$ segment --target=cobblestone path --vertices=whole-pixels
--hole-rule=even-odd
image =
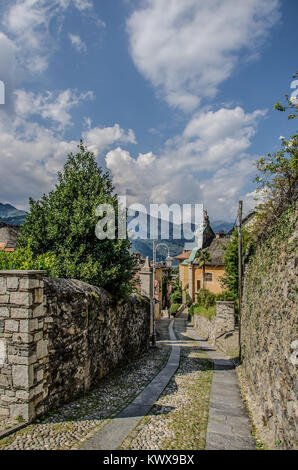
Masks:
[[[213,370],[213,363],[192,338],[186,328],[186,315],[184,314],[175,320],[175,330],[181,350],[180,366],[166,388],[149,413],[125,440],[119,448],[123,449],[170,450],[199,450],[205,448],[206,436],[208,420],[209,400],[211,390]]]
[[[70,449],[80,447],[90,433],[99,431],[110,419],[135,398],[154,377],[167,362],[171,348],[168,341],[168,330],[169,320],[165,319],[158,329],[158,348],[150,350],[137,360],[123,367],[116,370],[111,374],[103,379],[100,386],[85,396],[48,413],[44,418],[36,421],[32,424],[0,441],[0,450],[29,450]]]
[[[125,450],[201,450],[207,448],[251,449],[255,447],[250,435],[250,426],[243,404],[239,398],[238,386],[230,366],[226,367],[225,360],[204,342],[200,340],[193,328],[187,327],[185,312],[174,320],[174,328],[177,339],[174,343],[180,346],[180,365],[147,415],[137,420],[138,424],[124,439],[118,448]],[[127,407],[166,365],[171,351],[171,345],[168,334],[169,320],[165,319],[158,323],[158,347],[147,352],[140,358],[103,379],[100,387],[87,395],[50,413],[42,419],[0,441],[0,450],[69,449],[88,448],[88,442],[96,435],[103,435],[105,426],[122,410]],[[232,384],[226,382],[232,374]],[[217,425],[217,417],[221,420]],[[227,368],[227,374],[222,375]]]

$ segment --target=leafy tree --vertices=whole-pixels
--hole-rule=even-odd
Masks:
[[[298,187],[298,135],[296,131],[288,140],[282,137],[282,148],[273,154],[268,153],[266,157],[261,157],[256,163],[258,173],[255,179],[257,186],[257,191],[262,193],[265,201],[257,206],[257,217],[255,225],[255,236],[261,241],[267,237],[272,229],[276,224],[281,215],[293,202],[297,201]],[[292,102],[286,94],[289,103],[288,107],[297,109],[298,105],[293,100]],[[286,108],[277,103],[274,108],[285,112]],[[297,117],[297,114],[290,114],[289,119]]]
[[[205,267],[207,262],[210,262],[211,258],[210,257],[210,253],[206,250],[201,250],[197,253],[196,257],[199,261],[202,268],[203,274],[203,289],[205,289]]]
[[[288,110],[290,111],[290,114],[288,115],[288,119],[294,119],[298,117],[297,110],[298,112],[298,101],[297,97],[290,97],[287,93],[285,96],[285,104],[281,104],[279,101],[274,105],[274,109],[284,112]],[[298,73],[297,71],[293,77],[293,78],[297,80],[298,78]]]
[[[94,154],[88,151],[81,140],[76,154],[70,153],[62,171],[58,173],[58,182],[52,191],[37,201],[30,199],[30,211],[22,228],[18,243],[19,248],[26,248],[30,240],[32,255],[37,256],[50,252],[55,255],[55,270],[57,276],[82,280],[91,284],[101,286],[113,293],[124,294],[130,287],[130,282],[134,274],[135,258],[129,253],[130,243],[127,239],[117,239],[117,198],[109,174],[103,172],[96,162]],[[109,203],[114,207],[116,216],[116,238],[100,240],[95,236],[95,229],[98,219],[95,212],[98,204]]]
[[[230,241],[224,249],[224,258],[223,256],[225,270],[225,274],[221,278],[221,282],[222,286],[228,290],[229,292],[238,297],[238,275],[239,271],[238,258],[238,232],[237,228],[234,228]],[[242,229],[243,239],[243,252],[247,258],[251,252],[253,248],[251,241],[251,237],[245,228]]]
[[[172,303],[182,303],[182,290],[180,286],[177,286],[172,292],[170,295],[170,299]]]

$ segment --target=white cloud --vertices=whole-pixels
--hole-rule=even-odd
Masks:
[[[18,206],[23,206],[30,196],[34,198],[39,198],[43,192],[47,192],[52,188],[56,181],[57,172],[61,169],[66,159],[69,152],[77,150],[78,141],[70,140],[66,140],[61,134],[54,129],[50,129],[36,123],[31,123],[25,120],[21,115],[13,119],[0,119],[0,163],[1,167],[0,178],[0,200],[6,200]],[[126,134],[117,123],[114,128],[119,131],[114,134],[114,138],[107,138],[105,129],[102,129],[102,136],[101,149],[113,142],[132,140],[132,136],[129,132]],[[140,165],[144,167],[145,162],[140,159]],[[98,135],[101,128],[96,128]]]
[[[145,154],[139,154],[138,158],[133,158],[130,153],[120,147],[107,153],[106,158],[106,166],[111,171],[118,193],[127,194],[129,203],[136,202],[145,204],[149,202],[164,203],[204,202],[213,217],[220,218],[223,212],[229,211],[232,219],[237,198],[242,195],[245,187],[252,179],[252,175],[255,170],[253,163],[256,157],[247,153],[256,130],[258,119],[264,115],[264,111],[257,110],[252,113],[245,113],[242,108],[237,107],[233,109],[223,108],[213,112],[209,111],[202,112],[193,117],[187,125],[183,133],[167,143],[162,154],[158,157],[151,153]]]
[[[69,35],[68,36],[74,48],[79,52],[85,52],[87,51],[87,47],[84,41],[83,42],[79,35],[77,35],[69,33]]]
[[[116,142],[126,143],[130,143],[135,144],[136,140],[135,135],[132,129],[129,129],[127,133],[117,124],[113,125],[115,126],[110,127],[106,127],[102,128],[98,127],[91,128],[87,131],[83,132],[83,138],[89,149],[97,155],[104,151],[108,147]]]
[[[56,171],[60,169],[64,162],[68,153],[76,149],[77,142],[64,140],[60,135],[56,135],[52,130],[45,128],[34,123],[29,123],[20,118],[13,120],[0,120],[0,157],[1,167],[0,178],[1,200],[7,200],[18,206],[24,205],[28,200],[30,196],[34,198],[39,198],[43,192],[48,192],[56,181]]]
[[[34,74],[40,74],[46,71],[48,67],[50,58],[53,53],[59,47],[58,40],[59,36],[67,10],[72,7],[78,10],[83,14],[89,15],[93,8],[93,2],[88,0],[17,0],[14,2],[8,2],[4,10],[2,25],[2,29],[13,44],[15,48],[14,59],[19,69],[18,75],[22,75],[27,73]],[[74,35],[74,46],[84,51],[85,46],[83,42],[78,41],[78,36]],[[93,11],[92,18],[98,25],[105,26]],[[0,48],[0,62],[1,64],[4,49]]]
[[[70,112],[72,108],[79,105],[83,101],[87,99],[93,99],[94,97],[91,91],[79,94],[73,90],[68,89],[59,93],[55,93],[48,91],[43,94],[39,93],[35,94],[32,92],[27,92],[24,90],[16,90],[14,94],[16,98],[15,103],[15,108],[17,115],[25,118],[34,115],[39,115],[44,119],[48,119],[57,124],[61,129],[72,124],[71,116]]]
[[[127,22],[132,57],[137,68],[157,89],[170,105],[189,111],[194,110],[199,104],[202,97],[214,97],[217,91],[218,85],[230,76],[240,58],[249,54],[255,54],[256,48],[260,40],[264,39],[269,29],[277,21],[279,0],[207,0],[145,0],[140,8],[135,10]]]
[[[264,188],[259,191],[255,190],[251,192],[245,194],[243,198],[243,203],[244,211],[243,215],[245,216],[249,213],[259,204],[264,202],[268,196],[266,189]]]

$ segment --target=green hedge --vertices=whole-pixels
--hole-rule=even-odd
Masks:
[[[55,277],[55,255],[50,252],[34,257],[30,246],[29,244],[26,248],[17,248],[14,252],[10,252],[0,251],[0,270],[45,270],[48,276]]]
[[[170,307],[170,311],[171,315],[175,316],[178,310],[181,305],[182,304],[176,303],[172,303]]]

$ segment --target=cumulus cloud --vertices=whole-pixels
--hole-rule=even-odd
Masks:
[[[139,154],[137,158],[133,158],[128,151],[124,150],[120,147],[107,153],[106,158],[106,166],[111,171],[118,193],[127,194],[129,203],[137,202],[145,204],[149,202],[161,203],[190,202],[205,203],[213,217],[221,217],[223,211],[231,210],[230,217],[232,218],[235,204],[238,197],[243,194],[243,189],[252,178],[255,156],[250,155],[247,151],[251,144],[251,140],[256,131],[258,119],[264,115],[264,111],[257,110],[252,113],[245,113],[242,108],[237,107],[233,109],[222,108],[217,111],[205,111],[198,114],[190,120],[181,134],[167,143],[161,155],[157,156],[151,153],[145,154]]]
[[[85,43],[80,37],[79,35],[69,33],[68,36],[70,40],[73,47],[79,52],[85,52],[87,51],[87,47]]]
[[[34,198],[39,198],[43,192],[47,192],[52,188],[56,181],[57,172],[61,169],[69,153],[77,150],[78,141],[65,139],[61,130],[46,127],[37,123],[27,121],[21,111],[16,117],[8,119],[0,119],[0,157],[1,167],[0,178],[1,200],[9,201],[17,206],[23,206],[30,196]],[[100,150],[108,147],[112,143],[130,141],[134,139],[130,132],[126,132],[117,124],[112,128],[102,128]],[[116,130],[112,139],[110,129]],[[96,134],[100,134],[100,128],[96,128]]]
[[[77,106],[86,99],[94,99],[94,94],[90,91],[83,93],[77,93],[77,91],[68,89],[59,93],[49,92],[35,94],[21,89],[15,91],[15,108],[17,115],[25,118],[34,115],[38,115],[55,123],[61,128],[72,125],[71,115],[70,112],[73,107]]]
[[[277,20],[279,0],[248,0],[241,2],[237,0],[152,0],[145,0],[140,8],[134,11],[127,22],[131,54],[137,68],[154,86],[170,105],[188,111],[196,109],[202,97],[214,97],[217,91],[218,85],[230,76],[240,58],[245,54],[256,54],[256,47],[260,41],[265,38],[268,31]]]
[[[82,13],[92,11],[93,6],[93,2],[88,0],[17,0],[14,2],[9,2],[4,10],[2,25],[1,29],[13,44],[15,48],[14,53],[14,59],[19,69],[18,74],[41,74],[47,70],[52,53],[57,49],[57,38],[59,35],[65,14],[70,7],[77,9]],[[72,36],[73,44],[77,49],[84,50],[85,45],[76,34]],[[3,53],[3,48],[0,48],[0,64],[2,61]],[[96,16],[94,17],[98,24],[101,22]]]
[[[42,192],[48,192],[54,183],[56,178],[56,173],[61,167],[66,157],[69,152],[75,150],[77,142],[64,140],[61,135],[57,135],[51,130],[33,123],[29,123],[17,117],[15,120],[0,121],[0,154],[1,168],[0,177],[1,199],[9,201],[13,204],[22,205],[28,200],[29,196],[35,198],[39,198]]]
[[[87,131],[83,132],[83,138],[89,149],[97,155],[104,151],[108,147],[116,142],[136,144],[136,138],[134,133],[132,129],[129,129],[127,133],[117,124],[113,125],[115,126],[110,127],[106,127],[102,128],[98,127],[91,128]]]

